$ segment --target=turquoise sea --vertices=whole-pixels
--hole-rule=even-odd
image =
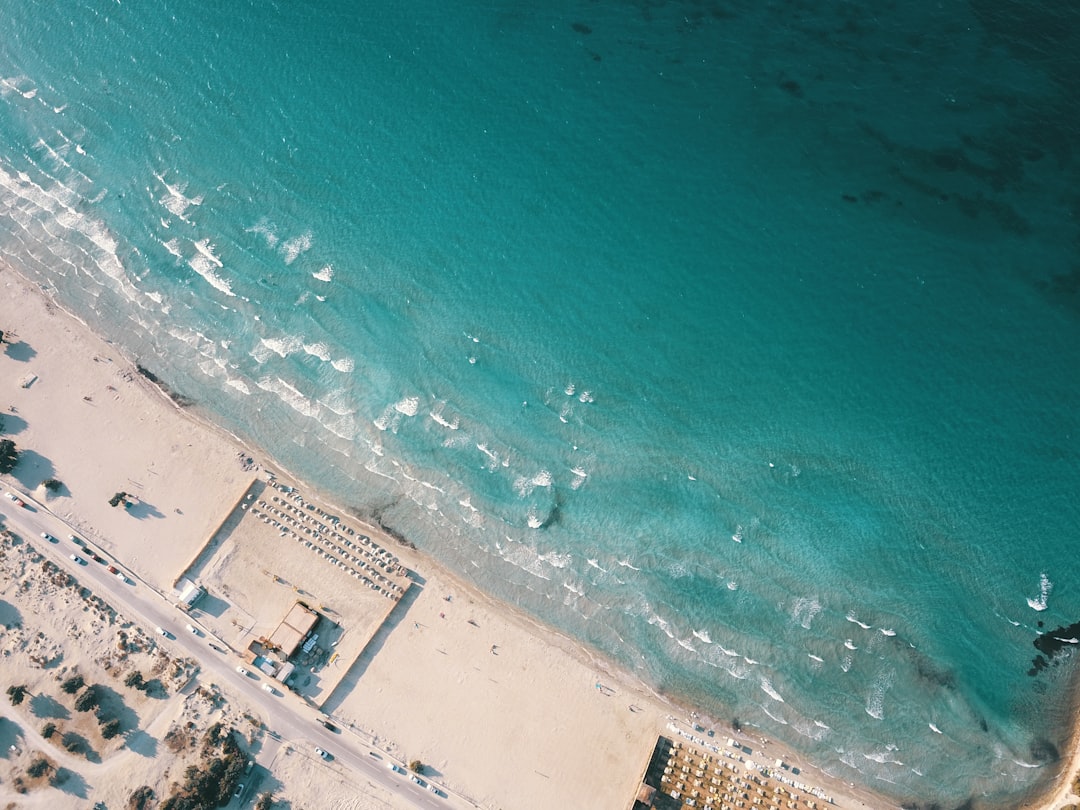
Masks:
[[[546,3],[129,0],[6,1],[0,17],[0,255],[221,423],[337,499],[391,528],[482,587],[619,661],[654,687],[792,744],[831,773],[919,806],[1007,807],[1048,775],[1068,727],[1080,599],[1080,81],[1080,13],[1061,3],[1009,0],[933,3],[556,0]],[[1032,677],[1033,641],[1044,631],[1060,650]]]

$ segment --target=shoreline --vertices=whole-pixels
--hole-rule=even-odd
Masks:
[[[221,426],[196,402],[190,401],[152,373],[144,373],[144,368],[117,345],[100,337],[81,318],[62,307],[44,288],[5,264],[0,266],[22,289],[43,301],[46,309],[55,308],[81,328],[90,338],[106,345],[136,372],[132,382],[182,420],[188,420],[216,439],[223,457],[251,456],[261,468],[302,487],[308,500],[350,517],[353,521],[366,526],[411,569],[423,571],[426,578],[448,584],[468,600],[497,615],[544,648],[553,648],[583,669],[598,674],[618,687],[618,695],[629,694],[649,705],[655,733],[663,734],[667,721],[674,720],[692,728],[698,717],[695,710],[676,696],[662,694],[621,665],[512,604],[495,599],[412,544],[335,503],[336,499],[285,469],[266,449],[255,446]],[[835,797],[839,807],[898,807],[900,802],[875,793],[868,787],[844,782],[823,772],[785,743],[769,741],[770,750],[815,777],[813,781]],[[1080,732],[1075,721],[1069,727],[1067,756],[1060,775],[1041,786],[1036,786],[1022,806],[1051,810],[1067,791],[1072,775],[1080,765]],[[739,735],[718,721],[711,724],[719,737],[745,738],[756,746],[762,734],[745,730]],[[1080,676],[1075,675],[1069,692],[1073,700],[1070,710],[1074,719],[1080,710]],[[629,804],[635,789],[634,783],[612,786],[619,792],[614,805]],[[641,738],[635,743],[640,754],[631,766],[636,769],[656,739]],[[496,801],[513,803],[514,796],[484,797]],[[108,535],[107,526],[101,532]]]

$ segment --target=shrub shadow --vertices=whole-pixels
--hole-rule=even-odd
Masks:
[[[87,798],[88,787],[84,777],[80,774],[65,767],[61,767],[52,778],[51,785],[65,793],[84,799]]]
[[[137,519],[154,518],[164,518],[164,515],[153,505],[141,500],[126,507],[128,513]]]
[[[48,695],[39,694],[32,697],[30,701],[31,712],[37,717],[43,719],[69,719],[71,716],[70,710],[54,698]]]
[[[13,746],[17,746],[23,736],[21,727],[5,717],[0,716],[0,757],[7,759],[10,758]]]
[[[17,607],[3,599],[0,599],[0,626],[10,630],[22,626],[22,616]]]
[[[152,758],[157,755],[158,739],[140,729],[135,729],[126,735],[125,747],[135,753],[147,758]]]
[[[12,474],[22,485],[26,490],[33,491],[43,481],[54,476],[54,468],[52,462],[33,449],[20,449],[18,453],[18,460]]]
[[[5,434],[11,436],[22,432],[28,426],[26,420],[14,413],[8,412],[0,413],[0,434]]]
[[[16,361],[21,362],[28,362],[37,355],[36,350],[29,344],[24,341],[19,340],[14,342],[5,344],[7,356]]]
[[[127,706],[122,695],[110,686],[102,684],[97,684],[97,694],[99,698],[98,713],[108,719],[114,718],[120,721],[121,732],[137,728],[140,720],[134,710]]]

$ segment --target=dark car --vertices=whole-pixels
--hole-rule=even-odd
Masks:
[[[338,727],[331,723],[327,721],[321,721],[321,724],[328,730],[335,733],[340,733]]]

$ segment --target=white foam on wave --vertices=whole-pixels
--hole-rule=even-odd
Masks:
[[[778,723],[782,725],[788,725],[788,722],[783,718],[773,714],[765,705],[761,704],[756,704],[761,708],[764,713],[770,717],[773,721]]]
[[[1040,574],[1040,590],[1039,595],[1033,598],[1027,598],[1027,604],[1034,610],[1039,612],[1046,610],[1049,596],[1053,586],[1046,573],[1044,572]]]
[[[883,635],[887,637],[892,637],[896,635],[896,633],[894,630],[885,628],[879,628],[879,632]]]
[[[236,297],[231,288],[231,282],[216,273],[214,269],[215,262],[203,255],[197,255],[188,260],[188,265],[211,286],[227,296]]]
[[[808,653],[808,657],[818,663],[823,663],[825,660],[821,657],[812,653]]]
[[[215,247],[210,241],[208,237],[198,241],[193,241],[194,247],[215,266],[219,268],[223,267],[223,263],[219,257],[215,254]]]
[[[310,230],[298,236],[288,239],[280,245],[279,252],[283,257],[285,265],[291,265],[301,254],[310,249],[313,243],[313,238],[312,233]]]
[[[871,625],[863,622],[858,619],[853,613],[848,613],[846,617],[847,621],[851,622],[860,626],[863,630],[870,629]]]
[[[903,765],[904,763],[891,757],[888,752],[877,751],[879,752],[867,753],[863,753],[862,755],[865,759],[882,764],[886,764]]]
[[[851,639],[846,639],[843,646],[849,650],[854,651],[859,648],[853,643]]]
[[[571,580],[567,580],[562,583],[563,588],[579,597],[584,596],[585,594],[584,586]]]
[[[194,197],[186,197],[187,183],[170,184],[161,173],[154,175],[166,190],[166,194],[158,198],[157,202],[172,214],[187,223],[186,214],[191,207],[201,205],[204,198],[201,194]]]
[[[259,343],[250,354],[260,364],[265,363],[271,353],[276,354],[283,359],[303,348],[303,341],[299,336],[291,335],[285,335],[278,337],[268,337],[260,338]]]
[[[329,362],[331,358],[330,350],[326,343],[319,341],[311,343],[304,343],[303,348],[306,353],[319,359],[325,362]]]
[[[319,270],[312,273],[312,277],[318,280],[328,283],[332,281],[334,272],[332,264],[327,264]]]
[[[419,408],[419,397],[413,396],[404,398],[395,403],[393,407],[395,411],[405,416],[413,417],[417,415]]]
[[[526,519],[528,527],[532,529],[538,529],[543,527],[546,521],[546,516],[540,514],[534,506],[532,506],[527,510]]]
[[[931,722],[928,724],[930,729],[934,732],[938,734],[942,734],[942,731],[933,723]]]
[[[588,558],[587,561],[588,565],[593,568],[598,570],[602,573],[608,573],[607,569],[603,568],[599,563],[598,559],[594,558]]]
[[[760,688],[773,699],[781,703],[785,703],[784,699],[773,687],[769,679],[762,677],[760,681]]]
[[[809,630],[814,617],[821,611],[822,607],[819,601],[815,598],[798,597],[794,602],[791,613],[793,619],[801,625],[804,629]]]
[[[256,383],[260,389],[277,395],[280,400],[304,416],[313,417],[318,414],[318,406],[314,401],[306,396],[293,385],[278,377],[264,377]]]
[[[693,635],[703,642],[707,644],[711,644],[712,642],[710,635],[706,630],[693,630]]]
[[[172,255],[179,260],[183,260],[184,256],[178,238],[173,238],[167,241],[161,241],[162,246]]]
[[[674,639],[675,635],[670,628],[670,623],[656,612],[652,610],[650,606],[646,603],[647,621],[650,625],[658,626],[669,638]]]
[[[631,564],[629,560],[620,560],[618,564],[623,567],[629,568],[635,571],[640,571],[641,569]]]
[[[689,639],[681,639],[675,638],[676,642],[682,647],[687,650],[691,652],[697,652],[692,643]]]
[[[270,249],[274,249],[278,243],[279,239],[276,233],[275,227],[266,218],[262,218],[254,225],[245,229],[245,232],[257,234],[263,238],[266,244]]]
[[[451,430],[458,430],[460,426],[460,419],[455,415],[450,421],[444,417],[445,403],[440,403],[428,413],[430,418],[436,423],[445,428]]]
[[[0,209],[36,243],[43,246],[62,263],[68,264],[77,272],[84,272],[98,284],[105,282],[93,272],[94,266],[114,284],[114,288],[130,301],[138,301],[139,295],[118,255],[119,242],[103,221],[75,208],[80,202],[79,194],[54,178],[51,186],[37,185],[25,171],[12,175],[0,167]],[[91,247],[67,239],[55,232],[54,224],[90,243]],[[82,256],[61,254],[57,248],[79,252]],[[43,231],[49,239],[41,236]]]
[[[227,384],[241,393],[246,395],[250,395],[251,391],[248,385],[242,380],[235,378],[231,378],[227,380]]]
[[[571,490],[578,490],[585,482],[589,474],[581,466],[576,466],[571,469],[571,473],[575,476],[571,481]]]
[[[331,361],[331,366],[338,371],[344,373],[349,373],[353,371],[355,366],[354,360],[350,357],[342,357]]]
[[[514,482],[513,487],[519,497],[524,498],[531,494],[537,487],[548,488],[552,486],[553,482],[553,478],[550,472],[545,469],[541,469],[530,478],[522,476],[517,478]]]

